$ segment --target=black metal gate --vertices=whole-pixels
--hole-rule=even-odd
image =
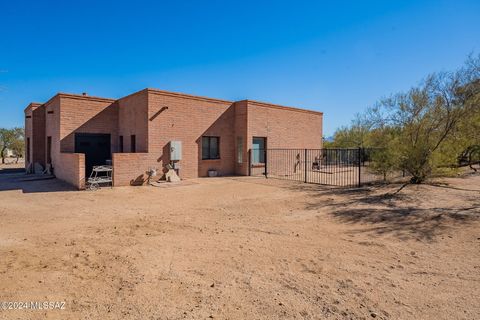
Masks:
[[[370,167],[372,150],[361,148],[339,149],[324,148],[322,149],[253,149],[249,151],[249,175],[254,176],[258,176],[262,175],[268,178],[274,178],[320,184],[347,187],[351,187],[360,186],[365,183],[382,180],[382,176],[372,171]],[[255,163],[255,159],[259,163]]]

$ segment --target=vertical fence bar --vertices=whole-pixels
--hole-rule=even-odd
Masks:
[[[304,163],[305,161],[304,168],[304,182],[307,183],[307,149],[305,149],[304,152]]]
[[[249,149],[248,152],[248,175],[251,176],[252,159],[251,149]]]
[[[261,174],[262,168],[265,178],[275,178],[302,182],[307,183],[313,183],[337,186],[342,187],[360,187],[364,184],[372,180],[371,175],[367,169],[371,155],[371,150],[359,147],[342,149],[338,148],[308,149],[259,149],[258,152],[263,152],[263,163],[253,164],[255,155],[256,149],[248,149],[248,175],[253,176]],[[302,167],[304,171],[302,176]]]
[[[361,187],[361,149],[359,146],[358,151],[358,187]]]
[[[268,166],[267,168],[268,164],[267,166],[268,161],[267,154],[267,149],[264,149],[264,160],[265,164],[264,168],[265,172],[264,171],[265,177],[266,178],[268,178]]]

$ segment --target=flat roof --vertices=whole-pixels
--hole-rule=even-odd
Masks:
[[[36,107],[38,107],[42,105],[42,103],[34,102],[32,102],[28,104],[26,108],[25,106],[24,112],[25,112],[29,109]]]
[[[149,92],[161,94],[165,95],[182,97],[194,99],[210,101],[215,102],[228,103],[243,102],[251,103],[262,106],[293,111],[304,112],[323,115],[323,112],[306,109],[295,107],[281,105],[264,102],[253,100],[246,99],[237,101],[232,101],[220,99],[194,95],[182,93],[173,92],[157,89],[151,88],[147,88],[138,92],[141,92],[145,90]]]
[[[91,100],[103,102],[113,102],[144,92],[170,96],[191,99],[213,102],[220,103],[225,103],[246,102],[248,106],[248,104],[252,104],[265,107],[287,110],[301,112],[305,112],[314,114],[323,115],[323,112],[300,108],[275,104],[253,100],[246,99],[237,101],[233,101],[208,97],[189,94],[169,91],[152,88],[146,88],[141,90],[120,98],[119,99],[115,99],[92,96],[80,94],[62,93],[58,93],[51,98],[46,102],[43,105],[47,105],[53,100],[57,97],[65,97],[75,99]],[[41,103],[30,103],[25,110],[32,106],[38,106],[42,105]]]
[[[246,99],[240,101],[245,101],[248,105],[249,103],[265,107],[280,109],[293,111],[300,112],[313,113],[311,114],[323,115],[323,112],[306,109],[295,107],[281,105],[264,102],[253,100]]]

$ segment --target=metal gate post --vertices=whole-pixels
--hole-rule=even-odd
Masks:
[[[304,158],[305,163],[304,168],[305,173],[304,174],[304,182],[307,183],[307,149],[305,149]]]
[[[265,178],[268,178],[268,169],[267,165],[268,161],[267,156],[267,149],[264,149],[264,158],[265,164],[264,168],[265,170],[264,175],[265,173]]]
[[[358,151],[358,187],[361,187],[361,159],[362,161],[361,153],[361,149],[359,146]]]
[[[251,176],[251,170],[252,162],[251,153],[251,149],[248,149],[248,176]]]

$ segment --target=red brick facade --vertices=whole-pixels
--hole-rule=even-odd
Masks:
[[[248,175],[248,150],[252,148],[252,137],[265,137],[268,148],[322,148],[322,113],[247,100],[234,102],[150,89],[146,89],[117,100],[79,95],[58,94],[44,104],[31,104],[25,109],[26,123],[26,137],[30,142],[31,158],[26,167],[35,162],[45,166],[50,158],[56,176],[79,188],[85,185],[85,155],[75,153],[75,134],[110,134],[110,158],[113,163],[113,178],[115,186],[143,184],[146,180],[148,170],[155,169],[160,173],[165,170],[165,165],[171,163],[170,154],[170,141],[182,141],[182,160],[177,162],[180,178],[206,177],[209,169],[214,169],[221,175]],[[202,136],[219,137],[219,159],[202,160]],[[50,153],[48,149],[50,139]]]
[[[25,110],[25,126],[26,144],[25,148],[26,166],[28,166],[32,163],[39,162],[43,167],[45,164],[45,152],[44,148],[45,140],[45,109],[40,103],[30,103]]]

